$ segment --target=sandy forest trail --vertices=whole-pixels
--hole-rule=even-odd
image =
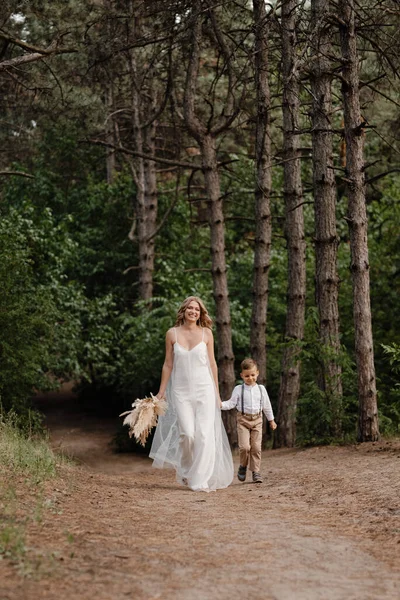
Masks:
[[[263,455],[263,484],[239,483],[236,479],[228,489],[209,494],[194,493],[177,485],[172,472],[154,470],[148,458],[113,454],[108,444],[114,425],[77,414],[68,414],[58,407],[47,415],[54,446],[62,448],[82,462],[79,467],[67,468],[61,480],[49,484],[46,494],[55,510],[47,510],[42,523],[29,525],[28,543],[41,559],[41,566],[33,577],[23,579],[10,564],[0,563],[0,600],[119,600],[125,598],[140,600],[234,600],[238,599],[287,600],[398,600],[400,596],[400,441],[342,448],[326,447],[289,451],[266,451]]]

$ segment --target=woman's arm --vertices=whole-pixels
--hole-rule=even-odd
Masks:
[[[219,388],[218,377],[218,370],[214,352],[214,342],[213,335],[211,330],[207,328],[205,332],[206,334],[206,342],[210,366],[218,396],[220,400]]]
[[[159,398],[163,398],[165,395],[166,388],[172,372],[173,366],[173,333],[171,328],[166,335],[166,343],[165,358],[162,370],[160,387],[158,392],[156,396]]]

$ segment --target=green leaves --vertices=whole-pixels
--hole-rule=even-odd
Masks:
[[[400,372],[400,344],[392,343],[392,345],[381,344],[385,354],[389,357],[389,362],[393,369],[393,371],[397,373]]]

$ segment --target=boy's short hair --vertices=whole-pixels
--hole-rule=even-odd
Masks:
[[[247,370],[255,368],[258,370],[258,366],[256,361],[254,359],[250,358],[245,358],[241,363],[241,371]]]

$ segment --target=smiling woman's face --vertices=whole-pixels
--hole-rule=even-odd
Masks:
[[[200,310],[199,303],[194,300],[190,302],[186,308],[185,313],[185,320],[189,322],[196,322],[199,320],[201,311]]]

